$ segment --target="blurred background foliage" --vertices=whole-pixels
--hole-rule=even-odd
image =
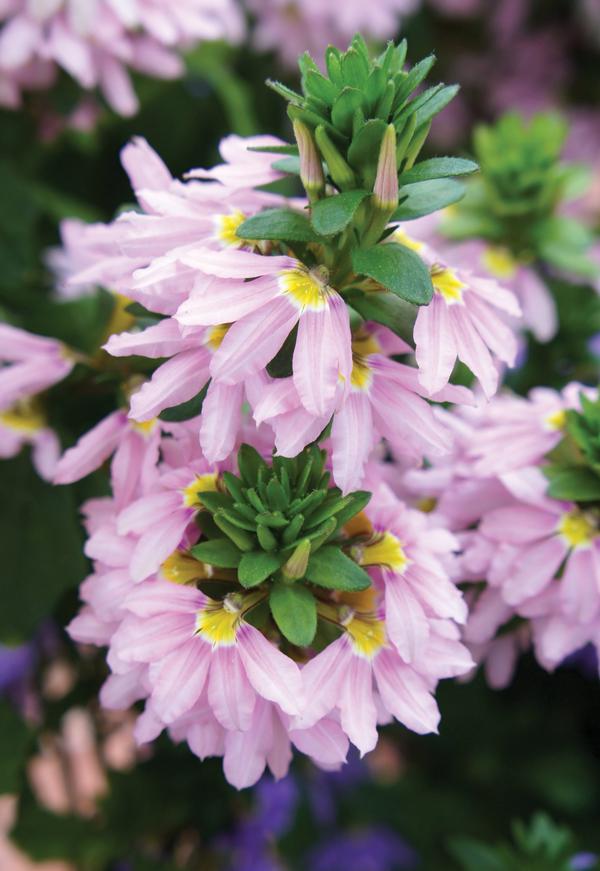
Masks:
[[[398,727],[387,727],[377,750],[335,775],[323,774],[299,759],[283,784],[262,783],[257,790],[238,795],[225,784],[218,760],[201,763],[186,750],[161,739],[143,760],[112,766],[106,744],[116,727],[97,707],[97,693],[105,672],[101,658],[79,655],[60,628],[75,614],[78,584],[87,572],[76,506],[106,486],[101,474],[73,487],[53,489],[37,477],[25,452],[17,461],[0,462],[2,582],[0,622],[0,791],[21,795],[14,841],[37,861],[64,859],[80,871],[162,871],[222,868],[258,871],[277,868],[379,871],[415,867],[428,871],[547,871],[596,867],[588,853],[600,852],[600,693],[596,662],[585,652],[550,676],[525,657],[509,690],[491,691],[480,676],[469,684],[443,682],[439,692],[441,736],[417,737]],[[58,222],[66,217],[108,221],[132,197],[118,153],[132,135],[143,135],[161,155],[174,175],[218,161],[218,141],[229,133],[270,133],[291,138],[282,100],[262,84],[270,75],[297,86],[295,74],[279,67],[277,58],[219,44],[203,46],[188,57],[188,76],[175,83],[136,79],[142,110],[131,120],[105,113],[94,132],[59,131],[55,137],[40,139],[41,96],[29,98],[26,112],[0,112],[0,317],[31,330],[57,336],[84,350],[98,347],[110,318],[113,300],[101,294],[63,303],[52,298],[45,249],[59,244]],[[412,61],[436,51],[438,80],[462,82],[457,107],[447,109],[435,126],[426,157],[440,152],[473,155],[473,126],[494,120],[504,109],[560,109],[573,129],[566,148],[575,160],[598,161],[600,41],[573,0],[523,3],[527,13],[517,28],[497,19],[508,2],[480,3],[480,14],[450,16],[451,2],[424,3],[403,25]],[[585,281],[551,280],[562,326],[557,337],[543,346],[531,339],[520,368],[509,376],[508,385],[522,393],[539,384],[561,387],[570,379],[597,382],[600,304]],[[103,777],[100,802],[83,813],[74,797],[66,741],[60,738],[69,710],[91,711],[89,723]],[[96,396],[78,394],[76,378],[67,416],[73,429],[59,433],[66,445],[112,407],[111,396],[99,383]],[[34,761],[53,755],[70,786],[68,804],[43,800],[35,790]],[[65,77],[50,95],[59,114],[75,105],[76,89]],[[549,815],[510,835],[513,820],[530,821],[541,810]],[[57,663],[64,672],[60,691],[55,687]]]

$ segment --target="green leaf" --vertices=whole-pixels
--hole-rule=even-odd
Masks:
[[[272,165],[273,169],[292,175],[300,175],[301,167],[299,156],[288,156],[290,157],[285,157],[276,161]]]
[[[0,701],[0,794],[19,792],[29,745],[32,737],[28,726],[8,702]],[[6,654],[10,656],[10,651]]]
[[[216,566],[220,568],[237,568],[240,563],[242,554],[230,539],[223,539],[215,539],[202,542],[193,546],[190,551],[193,556],[197,559],[208,564]]]
[[[106,339],[111,316],[117,304],[114,294],[99,289],[96,293],[73,300],[61,301],[50,299],[40,299],[27,319],[27,326],[31,331],[55,337],[69,345],[88,354],[95,354]]]
[[[454,97],[460,89],[460,85],[452,85],[445,87],[438,91],[425,103],[415,113],[418,127],[426,123],[442,110]]]
[[[79,508],[75,487],[54,487],[41,480],[31,464],[27,451],[13,459],[0,461],[0,528],[2,532],[2,570],[0,574],[0,642],[10,644],[18,643],[30,637],[41,621],[50,615],[64,592],[77,586],[87,574],[88,564],[82,552],[83,539],[79,519]]]
[[[306,75],[304,80],[307,93],[311,94],[331,106],[338,96],[338,88],[327,78],[318,72],[311,70]]]
[[[280,146],[274,145],[268,146],[261,146],[247,147],[247,150],[251,152],[264,153],[270,153],[283,155],[298,156],[299,150],[297,145],[284,145]]]
[[[348,226],[361,203],[370,194],[365,190],[353,190],[326,198],[317,202],[312,210],[311,224],[318,234],[329,236],[339,233]]]
[[[352,256],[353,267],[356,273],[368,276],[406,301],[419,305],[428,304],[433,297],[433,287],[428,268],[418,255],[403,245],[385,242],[368,249],[356,249]]]
[[[400,73],[397,78],[397,83],[396,96],[394,101],[393,110],[397,111],[402,105],[416,87],[424,80],[435,63],[436,59],[434,55],[430,55],[414,65],[408,73]]]
[[[401,175],[400,180],[401,185],[408,184],[435,179],[467,175],[475,172],[479,169],[477,163],[467,159],[447,157],[442,157],[438,158],[432,158],[421,162]]]
[[[316,553],[311,555],[305,577],[314,584],[330,589],[336,589],[348,591],[357,591],[367,589],[371,584],[371,579],[367,573],[337,547],[330,545],[322,546]]]
[[[282,83],[275,80],[267,79],[266,81],[266,85],[278,94],[293,104],[299,106],[303,105],[304,101],[302,96]]]
[[[345,133],[349,132],[352,126],[352,120],[356,109],[362,106],[363,96],[361,90],[353,87],[345,87],[336,99],[331,112],[331,116],[334,126]]]
[[[461,200],[465,193],[464,185],[450,179],[436,179],[403,186],[400,191],[401,201],[398,207],[392,216],[390,221],[406,221],[413,220],[432,213]]]
[[[270,209],[259,213],[246,220],[237,228],[236,233],[240,238],[259,240],[295,241],[307,242],[319,240],[311,226],[308,216],[302,213],[288,209]]]
[[[242,444],[238,452],[237,461],[240,474],[246,485],[253,488],[257,482],[259,473],[261,469],[267,470],[268,466],[262,457],[255,448],[247,444]]]
[[[337,513],[335,517],[338,530],[353,517],[365,508],[371,498],[372,494],[367,491],[355,491],[346,496],[346,503],[342,510]]]
[[[198,499],[203,506],[212,513],[214,513],[223,508],[227,508],[229,509],[233,507],[233,498],[228,494],[210,491],[198,491],[197,494]]]
[[[413,345],[413,329],[418,309],[390,291],[368,292],[353,288],[344,294],[344,298],[348,304],[366,320],[379,323],[387,327],[410,345]]]
[[[450,845],[450,852],[461,865],[464,871],[507,871],[506,867],[501,857],[497,855],[496,850],[492,847],[467,838],[455,838]]]
[[[577,502],[600,501],[600,476],[596,475],[593,471],[582,466],[576,466],[559,471],[553,471],[548,491],[548,495],[556,499],[572,500]]]
[[[260,551],[252,551],[243,555],[238,567],[238,578],[241,585],[247,588],[256,586],[264,581],[280,568],[281,560],[277,554]]]
[[[281,633],[293,644],[300,646],[307,646],[311,644],[315,636],[317,624],[317,612],[315,599],[310,591],[305,587],[299,584],[290,585],[282,583],[276,583],[270,592],[269,603],[272,615]]]
[[[361,168],[366,165],[376,167],[378,159],[381,142],[384,134],[387,128],[385,121],[380,119],[371,119],[364,124],[353,138],[348,151],[348,160],[351,165],[356,168]]]
[[[159,419],[168,422],[182,422],[196,417],[200,415],[210,382],[207,382],[201,390],[195,396],[179,405],[164,409],[159,415]]]

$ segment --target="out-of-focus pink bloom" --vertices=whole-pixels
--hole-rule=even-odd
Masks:
[[[24,330],[5,324],[0,324],[0,362],[4,364],[0,369],[0,411],[4,411],[16,403],[25,400],[49,388],[66,377],[75,365],[75,358],[60,341],[30,333]]]
[[[40,3],[29,0],[7,0],[0,13],[4,22],[0,37],[0,101],[11,108],[20,105],[22,90],[52,87],[58,68],[64,69],[84,90],[99,89],[112,109],[122,115],[132,115],[138,110],[138,102],[129,77],[128,68],[159,78],[175,78],[183,74],[184,68],[180,53],[204,41],[221,39],[237,43],[243,35],[244,27],[241,12],[232,0],[181,0],[175,6],[165,0],[135,0],[126,4],[105,0],[84,4],[76,0]]]
[[[476,437],[467,449],[467,455],[474,461],[473,474],[488,477],[536,464],[558,444],[563,437],[567,410],[580,408],[580,392],[592,393],[578,384],[570,384],[560,393],[547,388],[534,388],[526,398],[505,394],[500,396],[486,408],[477,429]],[[510,451],[504,449],[510,443]]]
[[[420,0],[382,0],[368,10],[359,0],[348,0],[340,7],[331,7],[317,0],[248,0],[247,5],[256,17],[256,25],[253,36],[254,46],[262,51],[276,51],[285,65],[295,68],[298,56],[307,50],[317,59],[321,58],[328,44],[332,44],[345,49],[356,32],[381,41],[394,38],[399,30],[401,20],[415,11],[420,4]]]
[[[14,404],[8,409],[0,413],[0,458],[8,459],[16,456],[24,446],[29,445],[32,449],[32,462],[40,477],[46,480],[52,480],[60,453],[60,445],[57,437],[53,430],[48,427],[44,416],[40,409],[33,403],[29,401],[22,401]]]

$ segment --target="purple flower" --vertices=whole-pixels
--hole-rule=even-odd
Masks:
[[[36,659],[36,651],[34,643],[27,643],[14,648],[0,645],[0,696],[15,694],[19,696],[23,687],[35,665]]]
[[[597,855],[590,853],[580,853],[572,858],[569,866],[572,871],[586,871],[586,869],[592,869],[597,867],[598,859]]]
[[[395,869],[408,869],[416,867],[416,854],[404,841],[393,832],[382,827],[346,834],[336,835],[315,848],[311,853],[307,865],[313,871],[395,871]]]

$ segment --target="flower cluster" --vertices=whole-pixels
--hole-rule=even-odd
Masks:
[[[597,648],[600,638],[600,578],[597,571],[600,554],[600,520],[597,507],[600,496],[598,436],[600,416],[596,392],[573,383],[561,393],[539,387],[527,398],[504,395],[497,398],[482,412],[448,421],[458,432],[454,456],[446,465],[408,473],[405,483],[409,490],[436,500],[435,510],[462,540],[461,573],[470,610],[463,637],[477,661],[485,661],[487,677],[493,686],[504,686],[510,681],[519,653],[532,645],[537,659],[544,668],[552,670],[589,643]]]
[[[255,782],[267,765],[277,777],[287,771],[292,745],[329,769],[342,764],[350,741],[364,754],[375,747],[378,725],[395,718],[417,733],[436,731],[440,715],[433,695],[439,680],[467,673],[474,664],[459,635],[468,609],[456,585],[458,540],[445,527],[396,496],[392,465],[381,460],[383,442],[404,468],[450,454],[455,438],[440,415],[441,403],[474,404],[472,390],[449,383],[457,358],[469,367],[488,398],[497,388],[501,364],[513,363],[517,345],[505,318],[520,315],[515,296],[488,278],[451,266],[441,252],[419,238],[418,219],[461,197],[461,186],[449,177],[472,173],[476,164],[456,157],[416,161],[433,117],[456,92],[443,84],[414,93],[432,66],[432,57],[405,71],[405,42],[371,61],[363,40],[357,36],[346,53],[328,48],[326,77],[307,54],[302,59],[303,95],[271,82],[289,101],[296,142],[292,146],[272,137],[228,138],[221,144],[222,164],[175,179],[146,141],[135,139],[121,154],[139,205],[107,225],[66,224],[63,251],[52,255],[63,295],[89,294],[98,283],[116,296],[104,352],[82,361],[117,387],[117,407],[64,454],[54,474],[55,483],[70,484],[111,460],[112,496],[86,503],[87,553],[95,568],[81,589],[85,606],[69,629],[76,640],[108,647],[109,677],[102,692],[102,704],[116,708],[146,700],[135,731],[140,742],[152,740],[164,729],[200,756],[223,755],[226,777],[239,788]],[[283,197],[269,187],[284,176],[299,177],[306,198]],[[415,221],[416,236],[405,230],[403,221]]]
[[[237,5],[231,0],[178,0],[177,5],[164,0],[135,0],[125,3],[104,0],[82,3],[77,0],[7,0],[0,11],[3,26],[0,32],[0,104],[14,108],[20,105],[24,91],[51,87],[61,68],[85,90],[100,89],[111,108],[124,116],[137,112],[138,104],[128,73],[128,68],[159,78],[176,78],[184,73],[180,52],[202,41],[222,39],[235,42],[243,36],[243,20]]]

